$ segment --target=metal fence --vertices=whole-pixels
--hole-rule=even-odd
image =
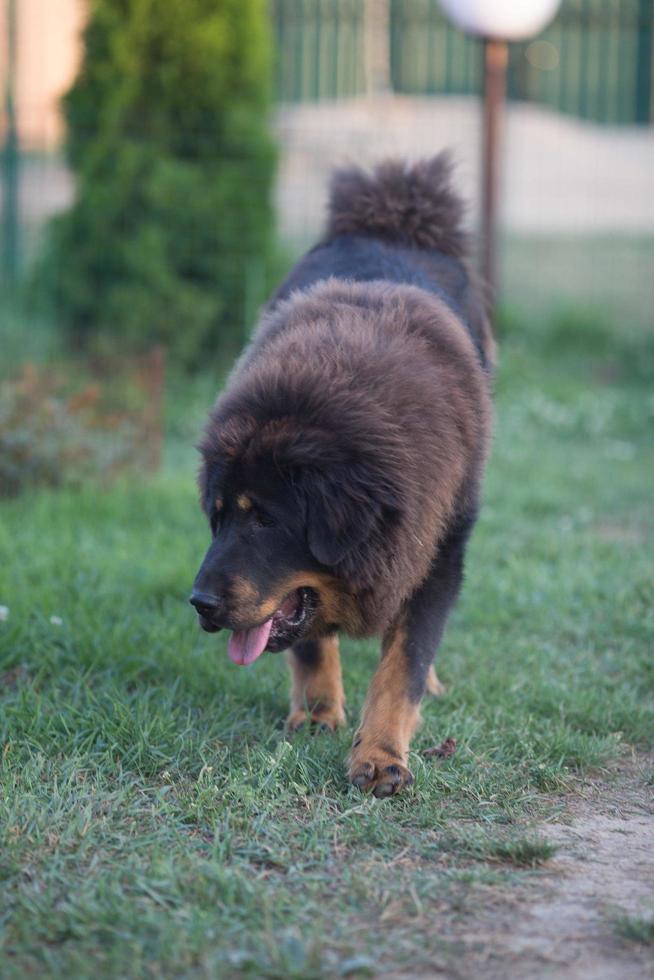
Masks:
[[[273,13],[277,44],[276,88],[281,101],[292,102],[351,96],[370,92],[370,34],[381,17],[387,26],[388,86],[397,93],[420,95],[479,93],[481,83],[479,43],[449,25],[436,0],[273,0]],[[601,123],[628,124],[654,121],[654,5],[651,0],[563,0],[558,17],[539,37],[527,43],[511,45],[509,72],[509,98],[547,104],[558,110]]]
[[[433,151],[436,125],[439,145],[451,145],[468,165],[466,193],[474,203],[478,133],[475,100],[414,98],[368,99],[368,94],[381,92],[420,96],[478,93],[481,84],[479,44],[448,25],[436,0],[270,0],[272,21],[277,40],[276,89],[280,107],[275,117],[282,158],[276,198],[282,231],[289,243],[308,241],[322,218],[324,188],[330,168],[349,154],[364,163],[394,151],[416,156]],[[653,76],[654,3],[650,0],[564,0],[558,18],[541,36],[528,44],[511,45],[510,96],[550,106],[580,117],[614,124],[654,121]],[[507,206],[507,226],[532,233],[550,229],[583,234],[619,228],[630,234],[652,234],[652,196],[644,175],[652,171],[650,134],[625,127],[606,141],[604,132],[595,132],[589,143],[584,127],[565,127],[553,116],[546,133],[541,125],[538,138],[522,130],[521,155],[510,159],[513,192]],[[49,140],[39,143],[34,110],[12,86],[12,64],[5,59],[0,69],[5,104],[0,116],[0,290],[19,279],[37,252],[49,216],[68,207],[74,191],[73,179]],[[30,118],[32,137],[29,143],[16,123]],[[527,169],[531,176],[522,194],[514,191]],[[10,9],[20,12],[20,0],[1,0]],[[534,222],[530,216],[537,210],[548,219]],[[556,185],[556,208],[547,196]],[[591,213],[598,201],[603,202],[595,219]],[[45,33],[47,45],[61,42]],[[577,224],[585,201],[585,219]],[[13,50],[6,36],[1,46]],[[560,222],[562,212],[572,216]]]
[[[350,96],[366,91],[366,82],[364,65],[365,39],[365,0],[273,0],[272,8],[278,55],[276,65],[276,94],[281,101],[288,102]]]

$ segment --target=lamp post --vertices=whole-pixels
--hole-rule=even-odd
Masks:
[[[524,39],[537,33],[554,17],[561,0],[440,0],[443,9],[456,26],[482,40],[483,56],[482,190],[481,199],[481,272],[489,288],[492,302],[495,301],[498,284],[497,227],[503,111],[505,100],[509,42]]]

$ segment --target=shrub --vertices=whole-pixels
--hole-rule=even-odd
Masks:
[[[81,388],[78,380],[74,391],[65,377],[49,368],[39,368],[27,363],[18,380],[0,383],[0,496],[13,496],[27,489],[41,486],[58,487],[76,485],[91,479],[103,482],[134,466],[155,468],[158,464],[161,439],[161,398],[163,381],[161,359],[156,350],[139,362],[130,372],[119,375],[112,371],[108,383],[102,378],[89,379]]]
[[[267,5],[261,0],[92,0],[80,73],[64,102],[69,134],[67,152],[78,182],[75,205],[52,223],[43,270],[62,325],[73,345],[114,350],[118,344],[140,349],[162,341],[170,350],[173,362],[189,365],[239,346],[261,296],[272,241],[271,185],[276,155],[265,125],[269,99],[270,51]]]

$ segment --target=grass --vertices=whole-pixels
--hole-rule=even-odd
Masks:
[[[551,856],[551,848],[530,829],[536,817],[573,790],[580,773],[612,764],[631,746],[650,747],[654,740],[651,474],[654,468],[653,344],[636,326],[603,324],[595,317],[572,315],[552,321],[507,319],[499,377],[497,436],[486,485],[484,510],[470,550],[466,585],[438,658],[447,696],[427,703],[411,759],[416,785],[395,801],[375,801],[348,787],[342,763],[377,655],[376,642],[343,643],[350,728],[333,737],[303,733],[289,741],[283,730],[288,683],[282,657],[267,656],[249,671],[229,664],[223,639],[199,633],[185,599],[208,537],[196,504],[191,433],[207,378],[187,396],[177,391],[168,467],[154,480],[134,480],[111,489],[34,493],[0,505],[0,603],[9,609],[0,629],[0,968],[3,977],[328,977],[428,971],[454,955],[446,924],[474,908],[480,888],[510,886]],[[421,754],[447,737],[457,738],[457,753],[441,763]]]
[[[504,234],[501,244],[504,292],[512,302],[532,315],[534,309],[553,315],[563,306],[578,309],[589,303],[618,324],[628,327],[634,323],[650,324],[653,297],[651,273],[654,263],[654,237],[650,234],[637,235],[613,233],[591,235],[555,234]]]
[[[489,853],[501,861],[513,864],[519,867],[534,868],[541,866],[553,857],[557,850],[556,846],[537,836],[532,835],[519,837],[515,840],[499,841],[489,849]]]
[[[644,917],[625,915],[620,915],[614,921],[614,926],[618,935],[624,939],[644,945],[649,945],[654,946],[654,917]]]

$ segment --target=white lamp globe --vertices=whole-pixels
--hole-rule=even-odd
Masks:
[[[488,38],[514,41],[526,38],[538,33],[555,16],[561,0],[440,0],[441,6],[453,22],[466,32]]]

